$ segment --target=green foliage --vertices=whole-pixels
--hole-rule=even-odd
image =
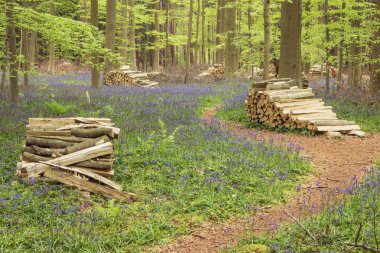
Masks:
[[[56,116],[63,115],[64,115],[68,113],[77,107],[73,105],[64,105],[60,104],[56,101],[53,99],[49,100],[51,101],[45,103],[46,106],[50,111],[53,115],[58,115]]]

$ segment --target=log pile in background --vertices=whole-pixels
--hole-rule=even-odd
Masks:
[[[208,81],[208,82],[224,80],[224,78],[225,68],[223,64],[212,64],[214,65],[210,67],[205,71],[204,71],[195,78],[196,79],[202,81]]]
[[[260,91],[270,89],[268,90],[273,90],[290,89],[290,87],[296,86],[296,82],[293,80],[289,78],[282,78],[278,79],[273,79],[258,81],[254,81],[251,83],[251,87],[255,89],[256,91]],[[305,77],[303,80],[303,88],[308,88],[309,83],[307,79]]]
[[[361,137],[365,134],[360,131],[360,127],[351,121],[339,120],[330,106],[325,106],[323,100],[316,98],[311,88],[301,89],[296,86],[292,86],[295,81],[288,79],[279,79],[278,81],[270,80],[264,81],[254,86],[248,95],[245,100],[247,115],[250,120],[264,124],[271,127],[284,126],[288,128],[292,128],[307,129],[313,131],[322,132],[332,136],[338,136],[342,134],[356,135]],[[261,88],[265,84],[265,89]]]
[[[148,73],[143,72],[129,69],[129,66],[125,66],[117,70],[110,71],[106,76],[105,81],[105,85],[112,85],[133,86],[154,87],[158,85],[158,82],[152,81],[148,78]]]
[[[119,134],[120,129],[116,128],[110,119],[102,118],[30,118],[29,123],[26,127],[26,144],[23,150],[21,160],[17,165],[17,175],[24,178],[37,178],[44,177],[84,191],[101,194],[108,197],[123,201],[133,201],[137,199],[134,194],[122,192],[122,187],[109,179],[114,173],[112,167],[114,159],[114,150],[113,145]]]
[[[321,76],[321,74],[324,76],[326,76],[326,72],[327,66],[325,63],[323,66],[316,64],[316,65],[312,65],[314,66],[309,70],[309,76]],[[336,78],[338,74],[338,70],[337,68],[333,66],[329,66],[330,76],[331,77]]]

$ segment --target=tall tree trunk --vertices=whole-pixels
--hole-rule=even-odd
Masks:
[[[373,37],[375,41],[372,46],[372,53],[371,57],[374,62],[372,63],[371,68],[371,83],[370,81],[371,86],[371,90],[373,93],[378,92],[380,92],[380,44],[379,40],[380,36],[380,28],[378,28],[375,32]],[[379,23],[380,21],[380,0],[377,0],[377,12],[376,19]]]
[[[339,52],[338,75],[337,79],[338,79],[337,85],[337,89],[339,89],[343,82],[343,67],[344,63],[343,62],[343,58],[345,43],[344,33],[344,29],[342,29],[340,30],[341,36],[340,44],[339,48]],[[346,4],[345,0],[342,2],[341,11],[342,9],[341,19],[340,17],[341,22],[343,22],[345,18],[345,14]]]
[[[36,61],[37,37],[37,32],[33,31],[30,31],[30,35],[28,53],[29,54],[28,58],[30,62],[30,67],[31,65],[32,69],[35,67]],[[32,9],[36,11],[37,7],[37,0],[33,0],[32,3]]]
[[[205,64],[206,62],[205,42],[205,9],[206,1],[208,0],[202,0],[202,12],[201,27],[202,31],[201,32],[201,57],[200,55],[201,64]]]
[[[130,12],[129,10],[130,24],[130,45],[131,49],[130,54],[131,67],[132,69],[136,69],[137,68],[136,57],[136,49],[135,34],[134,15],[134,0],[129,0]]]
[[[99,88],[100,73],[99,68],[99,55],[96,51],[95,53],[94,51],[92,59],[91,74],[91,87],[96,89]],[[98,28],[98,0],[91,0],[91,25],[97,28]]]
[[[120,54],[123,59],[123,63],[126,64],[128,61],[128,49],[127,51],[128,43],[128,26],[127,7],[127,0],[122,0],[122,5],[121,12],[122,12],[121,16],[122,20],[121,25],[121,35]]]
[[[171,49],[172,63],[173,66],[176,66],[178,61],[177,60],[177,56],[176,56],[178,48],[177,50],[177,47],[175,45],[171,45]],[[171,34],[174,35],[176,34],[176,26],[175,17],[173,17],[171,23]],[[175,4],[173,2],[172,7],[173,10],[175,8]]]
[[[329,19],[328,10],[329,4],[328,0],[325,0],[324,9],[324,20],[325,26],[326,44],[325,48],[326,54],[326,91],[329,91],[330,89],[330,50],[329,46],[330,40],[330,33],[328,25],[329,25]]]
[[[22,64],[22,68],[24,80],[24,86],[28,86],[29,84],[28,76],[29,72],[29,60],[28,55],[29,57],[28,50],[28,30],[26,29],[21,29],[21,40],[22,54],[24,58]],[[26,0],[22,0],[24,1],[22,3],[24,8],[27,8],[27,2]]]
[[[189,74],[190,62],[191,40],[192,42],[192,26],[193,8],[193,1],[195,0],[190,0],[189,14],[188,17],[188,34],[186,52],[186,70],[184,82],[187,84],[190,78]]]
[[[264,74],[263,78],[266,80],[269,79],[269,74],[270,54],[270,0],[264,0],[264,8],[263,12],[264,18]]]
[[[8,28],[7,30],[6,28],[4,36],[5,34],[4,52],[4,59],[2,63],[1,68],[2,74],[1,72],[0,89],[0,94],[2,94],[4,90],[6,77],[7,73],[7,68],[9,56],[8,45],[8,32],[7,34]]]
[[[359,35],[354,35],[352,39],[352,41],[349,48],[349,66],[348,83],[353,86],[358,86],[360,85],[361,77],[361,48],[358,44],[357,42],[359,39]],[[351,22],[351,27],[356,28],[360,27],[360,20],[354,18]],[[354,11],[359,11],[358,7],[354,6]]]
[[[160,50],[158,46],[159,36],[156,34],[155,36],[154,34],[153,48],[154,46],[153,55],[153,71],[157,71],[159,68],[159,62]],[[159,27],[159,14],[158,12],[160,8],[159,7],[159,0],[156,0],[154,7],[155,12],[154,13],[154,29],[157,34],[160,30]]]
[[[10,73],[10,83],[11,99],[11,103],[18,103],[19,97],[18,71],[17,68],[17,59],[16,40],[16,36],[13,13],[14,11],[14,0],[8,0],[7,13],[7,31],[9,51]]]
[[[253,11],[253,7],[252,9],[253,4],[253,0],[250,0],[249,5],[247,12],[247,16],[248,34],[248,39],[249,55],[251,55],[254,53],[253,50],[253,44],[252,37],[253,39],[252,33],[252,29],[254,24]],[[254,69],[252,63],[252,61],[249,62],[250,64],[251,75],[253,78],[254,74]]]
[[[291,2],[282,2],[281,7],[281,40],[280,55],[280,59],[279,78],[291,78],[295,80],[299,87],[302,87],[301,56],[301,33],[302,25],[301,21],[302,13],[302,4],[301,0],[294,0]]]
[[[55,47],[54,42],[50,41],[49,46],[49,55],[48,72],[50,74],[54,74],[55,70]],[[50,0],[49,6],[51,15],[55,15],[55,5],[54,1]]]
[[[115,0],[107,0],[106,13],[106,20],[105,37],[106,35],[105,42],[105,48],[110,50],[110,52],[114,52],[115,50],[115,44],[116,22],[116,11],[117,1]],[[104,71],[103,76],[103,81],[105,81],[105,78],[107,74],[113,67],[110,57],[105,57]]]
[[[195,45],[194,62],[196,64],[198,64],[199,54],[199,33],[200,19],[201,5],[201,1],[199,0],[197,0],[197,11],[196,28],[196,41],[194,47]]]
[[[167,0],[165,11],[165,52],[164,65],[166,68],[168,67],[170,62],[171,62],[170,50],[169,41],[170,27],[169,16],[170,4],[170,0]]]
[[[216,47],[217,45],[216,54],[216,62],[219,63],[223,63],[224,59],[224,50],[222,46],[222,42],[221,37],[225,31],[224,26],[225,28],[225,8],[226,0],[218,0],[217,20],[216,33]]]
[[[235,38],[235,32],[236,12],[236,8],[235,6],[236,0],[227,0],[225,11],[225,27],[226,37],[224,53],[225,52],[224,58],[225,60],[225,77],[227,80],[233,78],[237,69],[236,57],[237,51],[236,46],[234,42]]]

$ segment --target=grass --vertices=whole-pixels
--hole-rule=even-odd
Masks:
[[[309,217],[301,222],[313,235],[317,239],[314,241],[306,232],[306,231],[296,224],[282,227],[277,233],[270,236],[252,236],[240,241],[238,245],[227,250],[227,252],[246,252],[251,247],[256,247],[260,246],[263,250],[257,252],[365,252],[372,252],[364,250],[361,246],[354,246],[351,244],[363,245],[374,250],[380,251],[380,196],[379,192],[380,186],[380,166],[376,165],[361,182],[355,178],[351,179],[352,186],[339,190],[349,195],[336,204],[330,202],[336,196],[326,196],[325,203],[325,211],[321,214],[315,217]]]
[[[311,169],[290,146],[275,147],[270,143],[249,141],[222,131],[215,120],[212,125],[204,123],[198,118],[201,112],[246,91],[247,86],[236,84],[210,85],[177,85],[148,90],[137,87],[104,87],[99,91],[89,89],[89,75],[73,76],[74,81],[67,83],[68,76],[35,77],[34,86],[24,91],[19,106],[9,105],[5,97],[1,97],[0,104],[0,213],[0,252],[144,252],[155,245],[169,242],[176,236],[187,233],[207,220],[224,220],[234,217],[244,217],[258,206],[285,202],[290,194]],[[55,184],[41,183],[22,184],[14,178],[14,170],[23,146],[25,133],[24,127],[13,128],[25,124],[28,117],[64,117],[68,116],[110,117],[121,130],[116,149],[115,180],[122,185],[125,191],[136,193],[141,197],[139,201],[131,204],[119,203],[97,196],[90,201],[83,200],[79,192]],[[92,104],[88,106],[85,93],[90,90]],[[86,80],[88,85],[72,85]]]

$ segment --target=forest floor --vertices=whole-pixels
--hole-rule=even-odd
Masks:
[[[197,252],[201,253],[221,251],[229,245],[234,245],[249,232],[256,234],[273,233],[281,225],[294,221],[284,212],[284,208],[298,218],[316,215],[323,210],[327,201],[335,201],[343,196],[345,188],[349,187],[353,182],[363,177],[368,169],[373,165],[380,154],[380,134],[370,134],[364,138],[346,136],[341,139],[334,139],[323,136],[307,136],[285,133],[278,133],[270,131],[243,128],[242,124],[232,122],[222,121],[220,125],[222,130],[259,141],[272,141],[277,145],[288,143],[301,146],[301,153],[314,165],[315,173],[302,185],[297,194],[293,196],[287,204],[259,209],[253,216],[246,219],[237,219],[222,223],[208,223],[193,231],[190,235],[182,236],[172,243],[159,248],[158,252]],[[207,110],[202,117],[209,125],[214,120],[217,110],[214,108]]]

